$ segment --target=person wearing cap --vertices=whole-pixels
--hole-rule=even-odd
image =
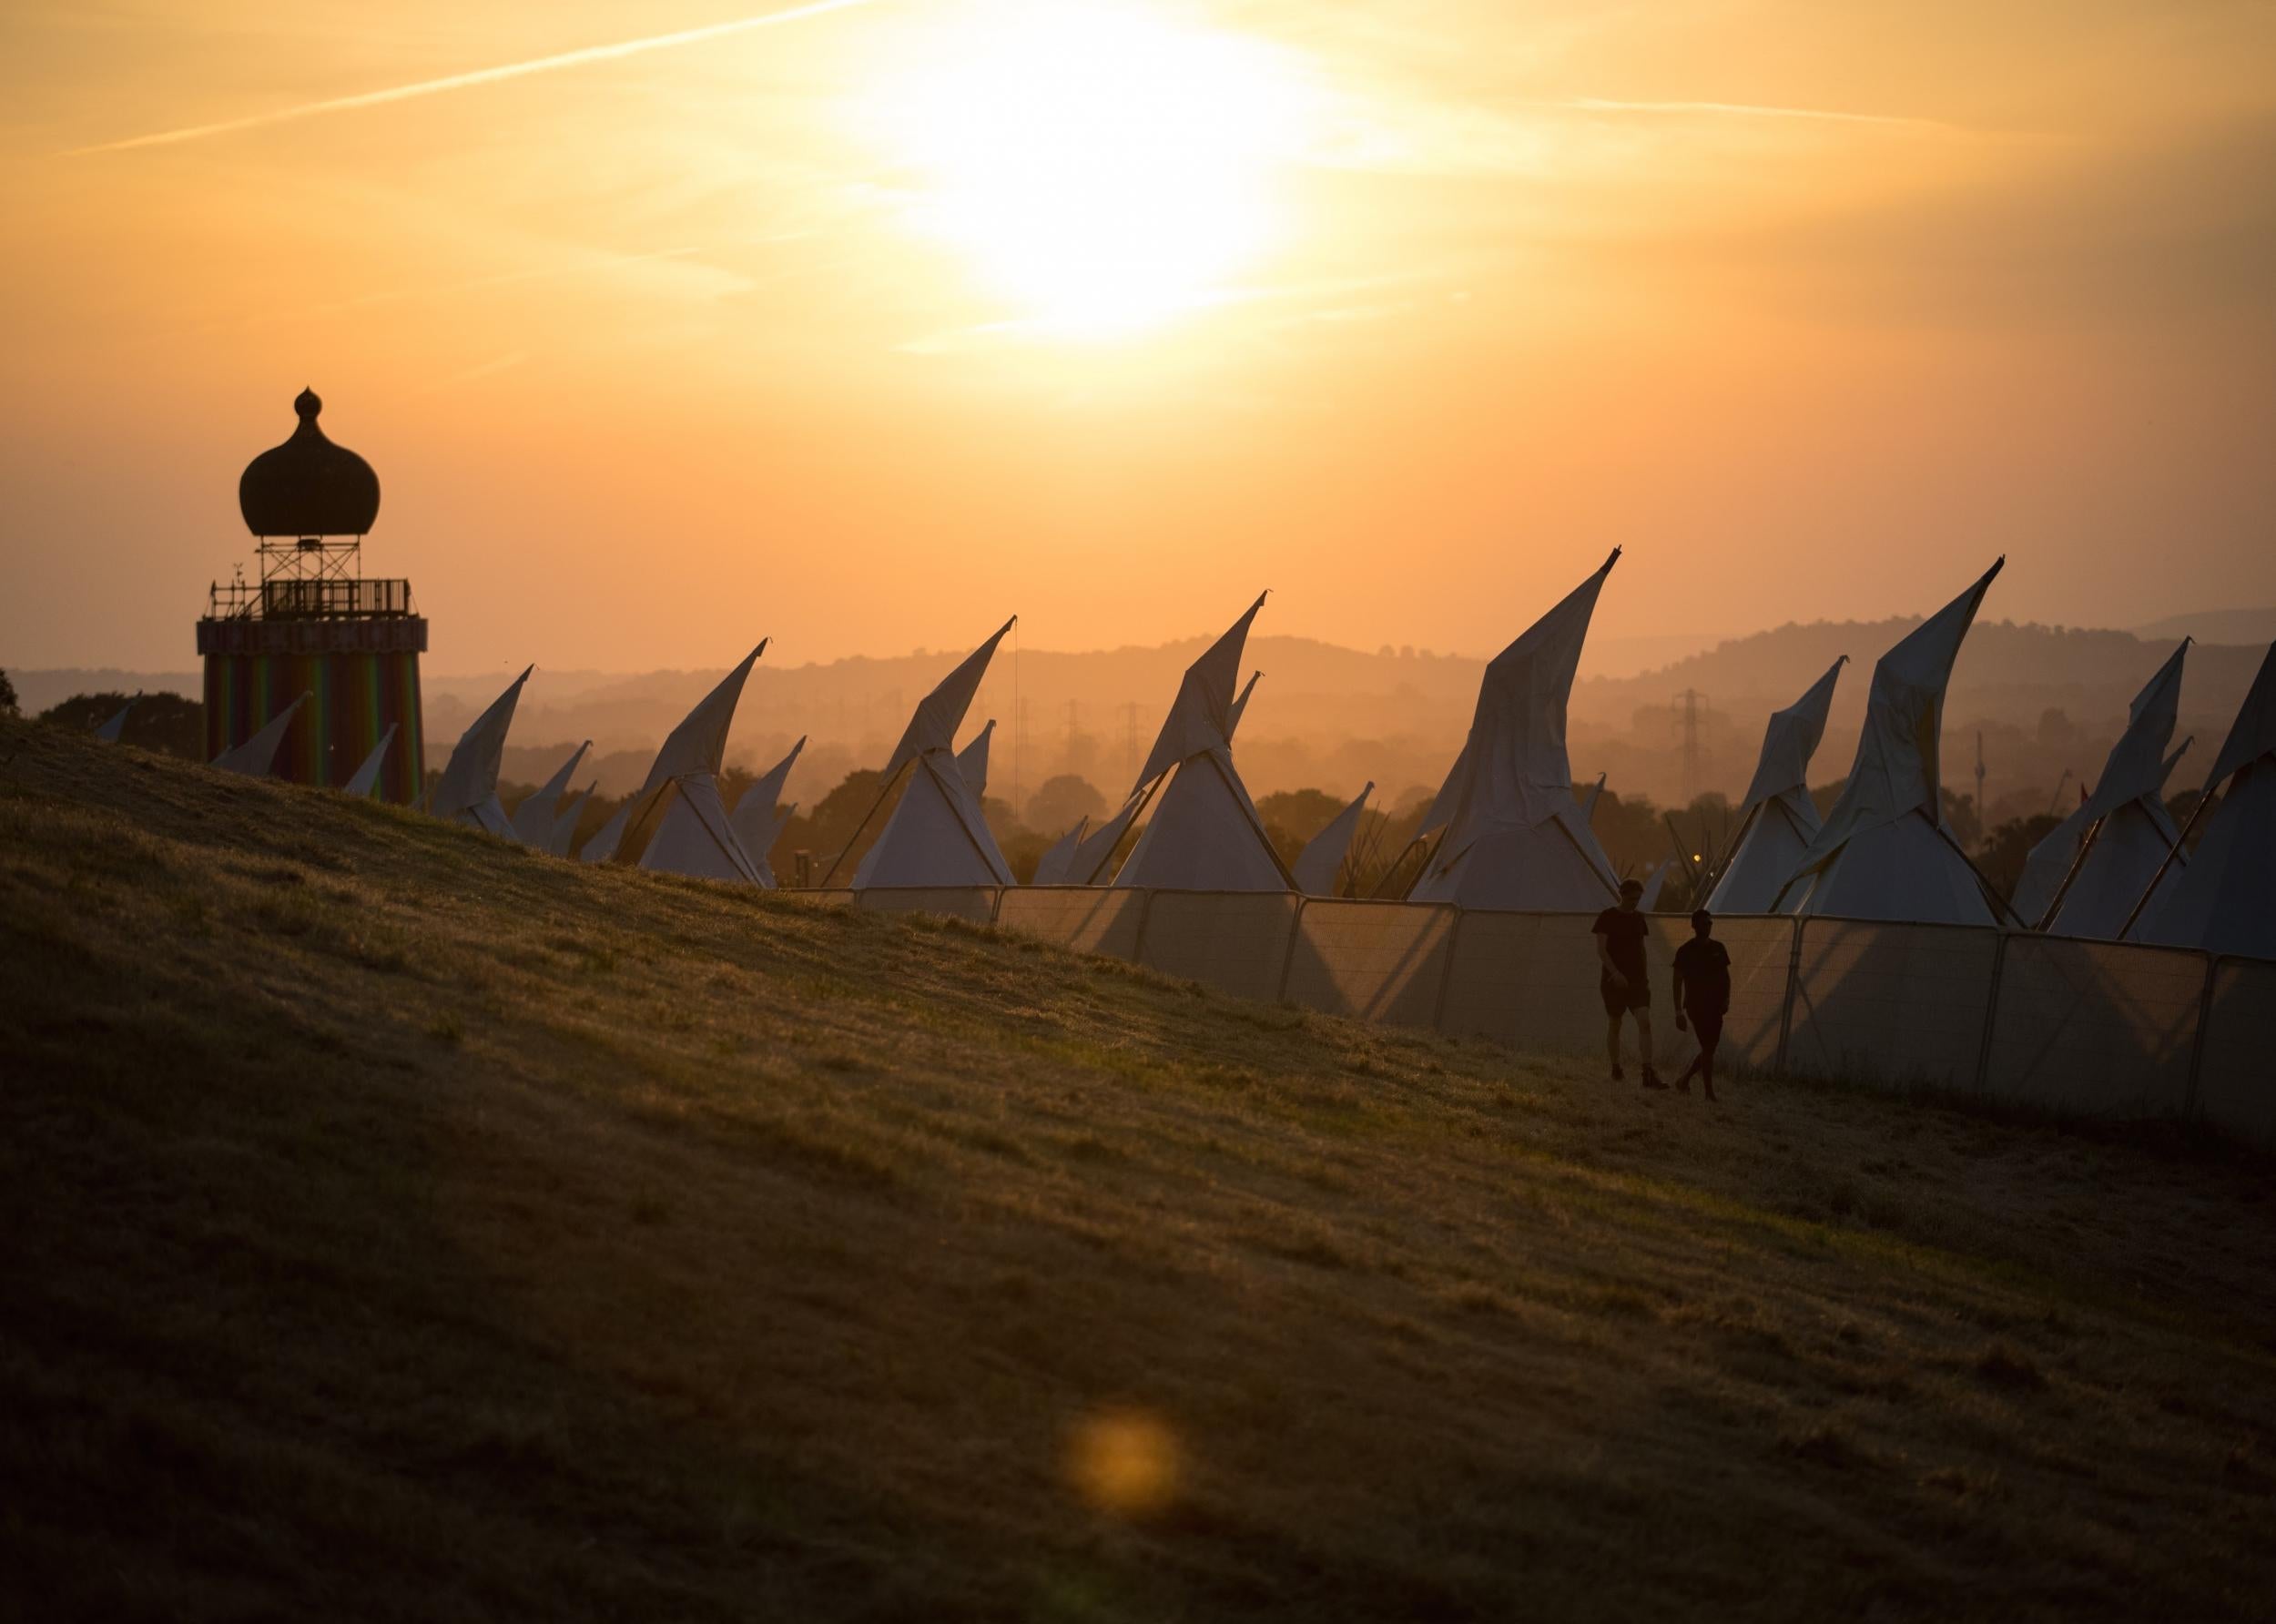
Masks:
[[[1624,1081],[1621,1059],[1622,1016],[1632,1013],[1637,1027],[1642,1088],[1663,1091],[1667,1086],[1653,1070],[1648,976],[1644,945],[1650,926],[1638,907],[1643,888],[1640,881],[1631,878],[1621,882],[1618,905],[1605,909],[1598,916],[1593,928],[1600,969],[1600,991],[1608,1019],[1608,1048],[1613,1081]]]
[[[1689,1078],[1695,1072],[1702,1077],[1705,1100],[1714,1102],[1713,1064],[1731,995],[1730,959],[1724,945],[1712,938],[1712,916],[1702,907],[1691,915],[1695,937],[1679,948],[1673,956],[1672,1000],[1676,1004],[1675,1027],[1681,1032],[1689,1024],[1696,1035],[1700,1050],[1676,1084],[1679,1091],[1689,1092]]]

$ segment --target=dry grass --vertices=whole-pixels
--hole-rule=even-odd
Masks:
[[[2267,1165],[2188,1145],[2136,1145],[1797,1084],[1742,1087],[1719,1111],[1492,1049],[1245,1004],[984,931],[560,864],[409,817],[0,724],[0,1590],[38,1618],[769,1618],[2252,1617],[2276,1587],[2276,1213]]]

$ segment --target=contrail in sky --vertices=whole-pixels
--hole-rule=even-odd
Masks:
[[[184,143],[224,134],[455,91],[534,75],[695,44],[874,4],[877,0],[812,0],[785,10],[626,41],[594,46],[356,95],[311,102],[241,117],[145,135],[66,150],[58,156],[76,157]]]

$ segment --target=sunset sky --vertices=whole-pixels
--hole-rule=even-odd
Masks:
[[[2265,3],[1707,3],[862,0],[768,10],[691,1],[18,4],[0,17],[1,665],[188,668],[205,587],[250,552],[234,505],[239,469],[291,430],[294,392],[315,386],[329,432],[374,462],[385,493],[366,573],[409,575],[432,626],[432,667],[724,665],[771,634],[770,664],[970,645],[1016,610],[1028,647],[1089,648],[1215,631],[1267,586],[1263,632],[1488,653],[1623,544],[1598,629],[1633,636],[1928,611],[2007,553],[1987,616],[2128,626],[2181,611],[2276,602],[2276,16]]]

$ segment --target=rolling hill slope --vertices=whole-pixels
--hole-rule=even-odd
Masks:
[[[1797,1084],[1735,1085],[1720,1111],[1497,1050],[1256,1006],[979,930],[554,862],[422,819],[0,722],[0,1590],[38,1619],[1020,1619],[2253,1616],[2276,1578],[2276,1198],[2265,1165],[2191,1143],[2129,1144]]]

